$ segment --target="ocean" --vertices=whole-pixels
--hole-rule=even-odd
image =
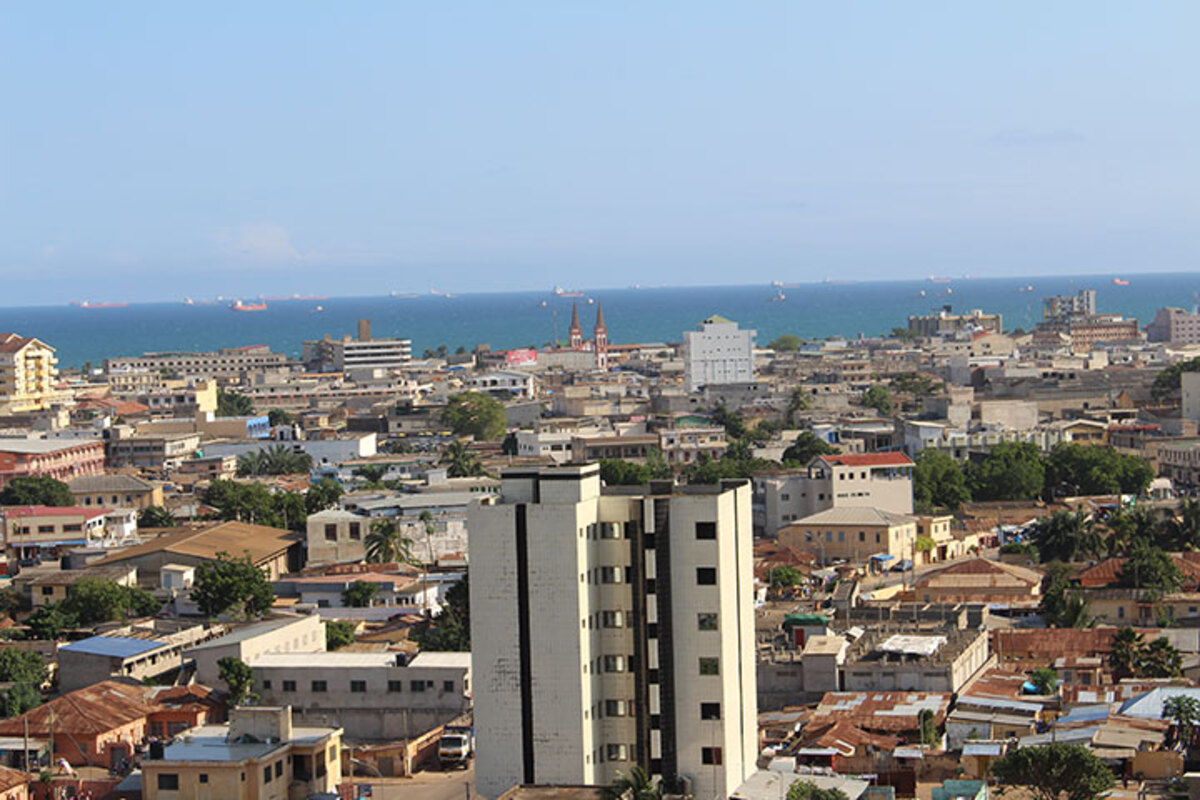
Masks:
[[[335,297],[319,300],[268,301],[266,311],[236,313],[223,304],[144,303],[115,308],[82,308],[74,306],[0,308],[0,331],[38,337],[57,349],[61,366],[99,365],[106,357],[137,355],[151,351],[196,351],[263,343],[280,352],[298,356],[304,340],[355,333],[358,318],[370,318],[374,337],[410,337],[416,355],[443,344],[451,350],[487,342],[494,350],[542,345],[567,336],[572,302],[578,302],[582,327],[589,338],[597,304],[602,304],[612,343],[681,341],[682,331],[696,327],[707,315],[720,314],[756,331],[760,345],[786,332],[806,338],[876,336],[906,325],[908,315],[930,313],[950,304],[956,312],[976,308],[1003,314],[1006,328],[1030,328],[1040,319],[1042,298],[1096,288],[1098,310],[1136,317],[1144,326],[1163,305],[1191,307],[1200,285],[1200,273],[1131,275],[1129,285],[1115,285],[1111,276],[956,279],[946,283],[923,280],[804,284],[780,289],[767,285],[584,290],[585,297],[572,301],[547,291],[410,297]]]

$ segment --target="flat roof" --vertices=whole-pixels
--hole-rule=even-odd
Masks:
[[[188,648],[189,652],[197,650],[221,647],[241,642],[258,635],[262,635],[301,621],[305,620],[306,616],[297,615],[272,619],[244,626],[228,634]]]
[[[251,668],[378,668],[396,666],[398,653],[378,652],[350,652],[335,651],[331,652],[300,652],[263,654],[250,662]]]
[[[878,645],[876,649],[881,652],[909,655],[918,655],[928,657],[934,655],[942,645],[946,644],[947,640],[945,636],[927,636],[901,635],[897,634],[890,637]]]
[[[470,668],[471,660],[471,652],[449,652],[421,651],[408,664],[412,667],[427,667]]]
[[[169,643],[153,639],[139,639],[115,636],[94,636],[60,647],[59,651],[65,651],[110,657],[129,658],[161,648],[169,646]]]

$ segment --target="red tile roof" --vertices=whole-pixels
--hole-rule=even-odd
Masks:
[[[837,749],[843,756],[853,756],[860,747],[872,746],[889,752],[901,744],[902,740],[896,737],[870,733],[850,723],[838,720],[825,723],[815,723],[807,726],[797,740],[798,747],[819,747]]]
[[[821,459],[831,464],[855,467],[860,466],[911,466],[915,463],[905,454],[896,452],[883,453],[849,454],[819,456]]]

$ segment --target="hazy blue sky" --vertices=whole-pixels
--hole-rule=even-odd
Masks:
[[[1187,270],[1200,269],[1200,2],[1176,2],[696,2],[252,2],[8,2],[0,6],[0,304],[270,293],[366,294],[443,288],[458,291],[809,279]]]

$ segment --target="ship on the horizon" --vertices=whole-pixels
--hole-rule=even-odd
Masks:
[[[257,297],[261,301],[279,302],[300,301],[318,301],[329,300],[328,296],[304,296],[297,294],[293,294],[289,296],[272,297],[260,295]]]
[[[1130,281],[1126,279],[1122,279],[1118,277],[1114,277],[1112,280],[1112,284],[1119,286],[1130,286]]]
[[[557,297],[564,298],[581,298],[585,296],[585,292],[574,290],[568,290],[556,285],[553,290],[553,294]]]
[[[953,279],[947,276],[939,276],[929,275],[926,280],[931,283],[944,284],[951,283]]]
[[[71,301],[71,305],[81,308],[92,309],[117,308],[123,308],[129,305],[127,302],[119,302],[97,303],[86,300],[80,301]]]
[[[392,291],[388,294],[391,298],[404,299],[412,299],[420,297],[421,295],[417,293]]]
[[[246,303],[239,299],[230,304],[229,308],[232,310],[242,312],[263,311],[267,309],[267,303],[263,302],[253,303]]]
[[[456,296],[447,291],[435,288],[431,288],[429,291],[430,295],[441,297],[449,299],[452,299]]]

